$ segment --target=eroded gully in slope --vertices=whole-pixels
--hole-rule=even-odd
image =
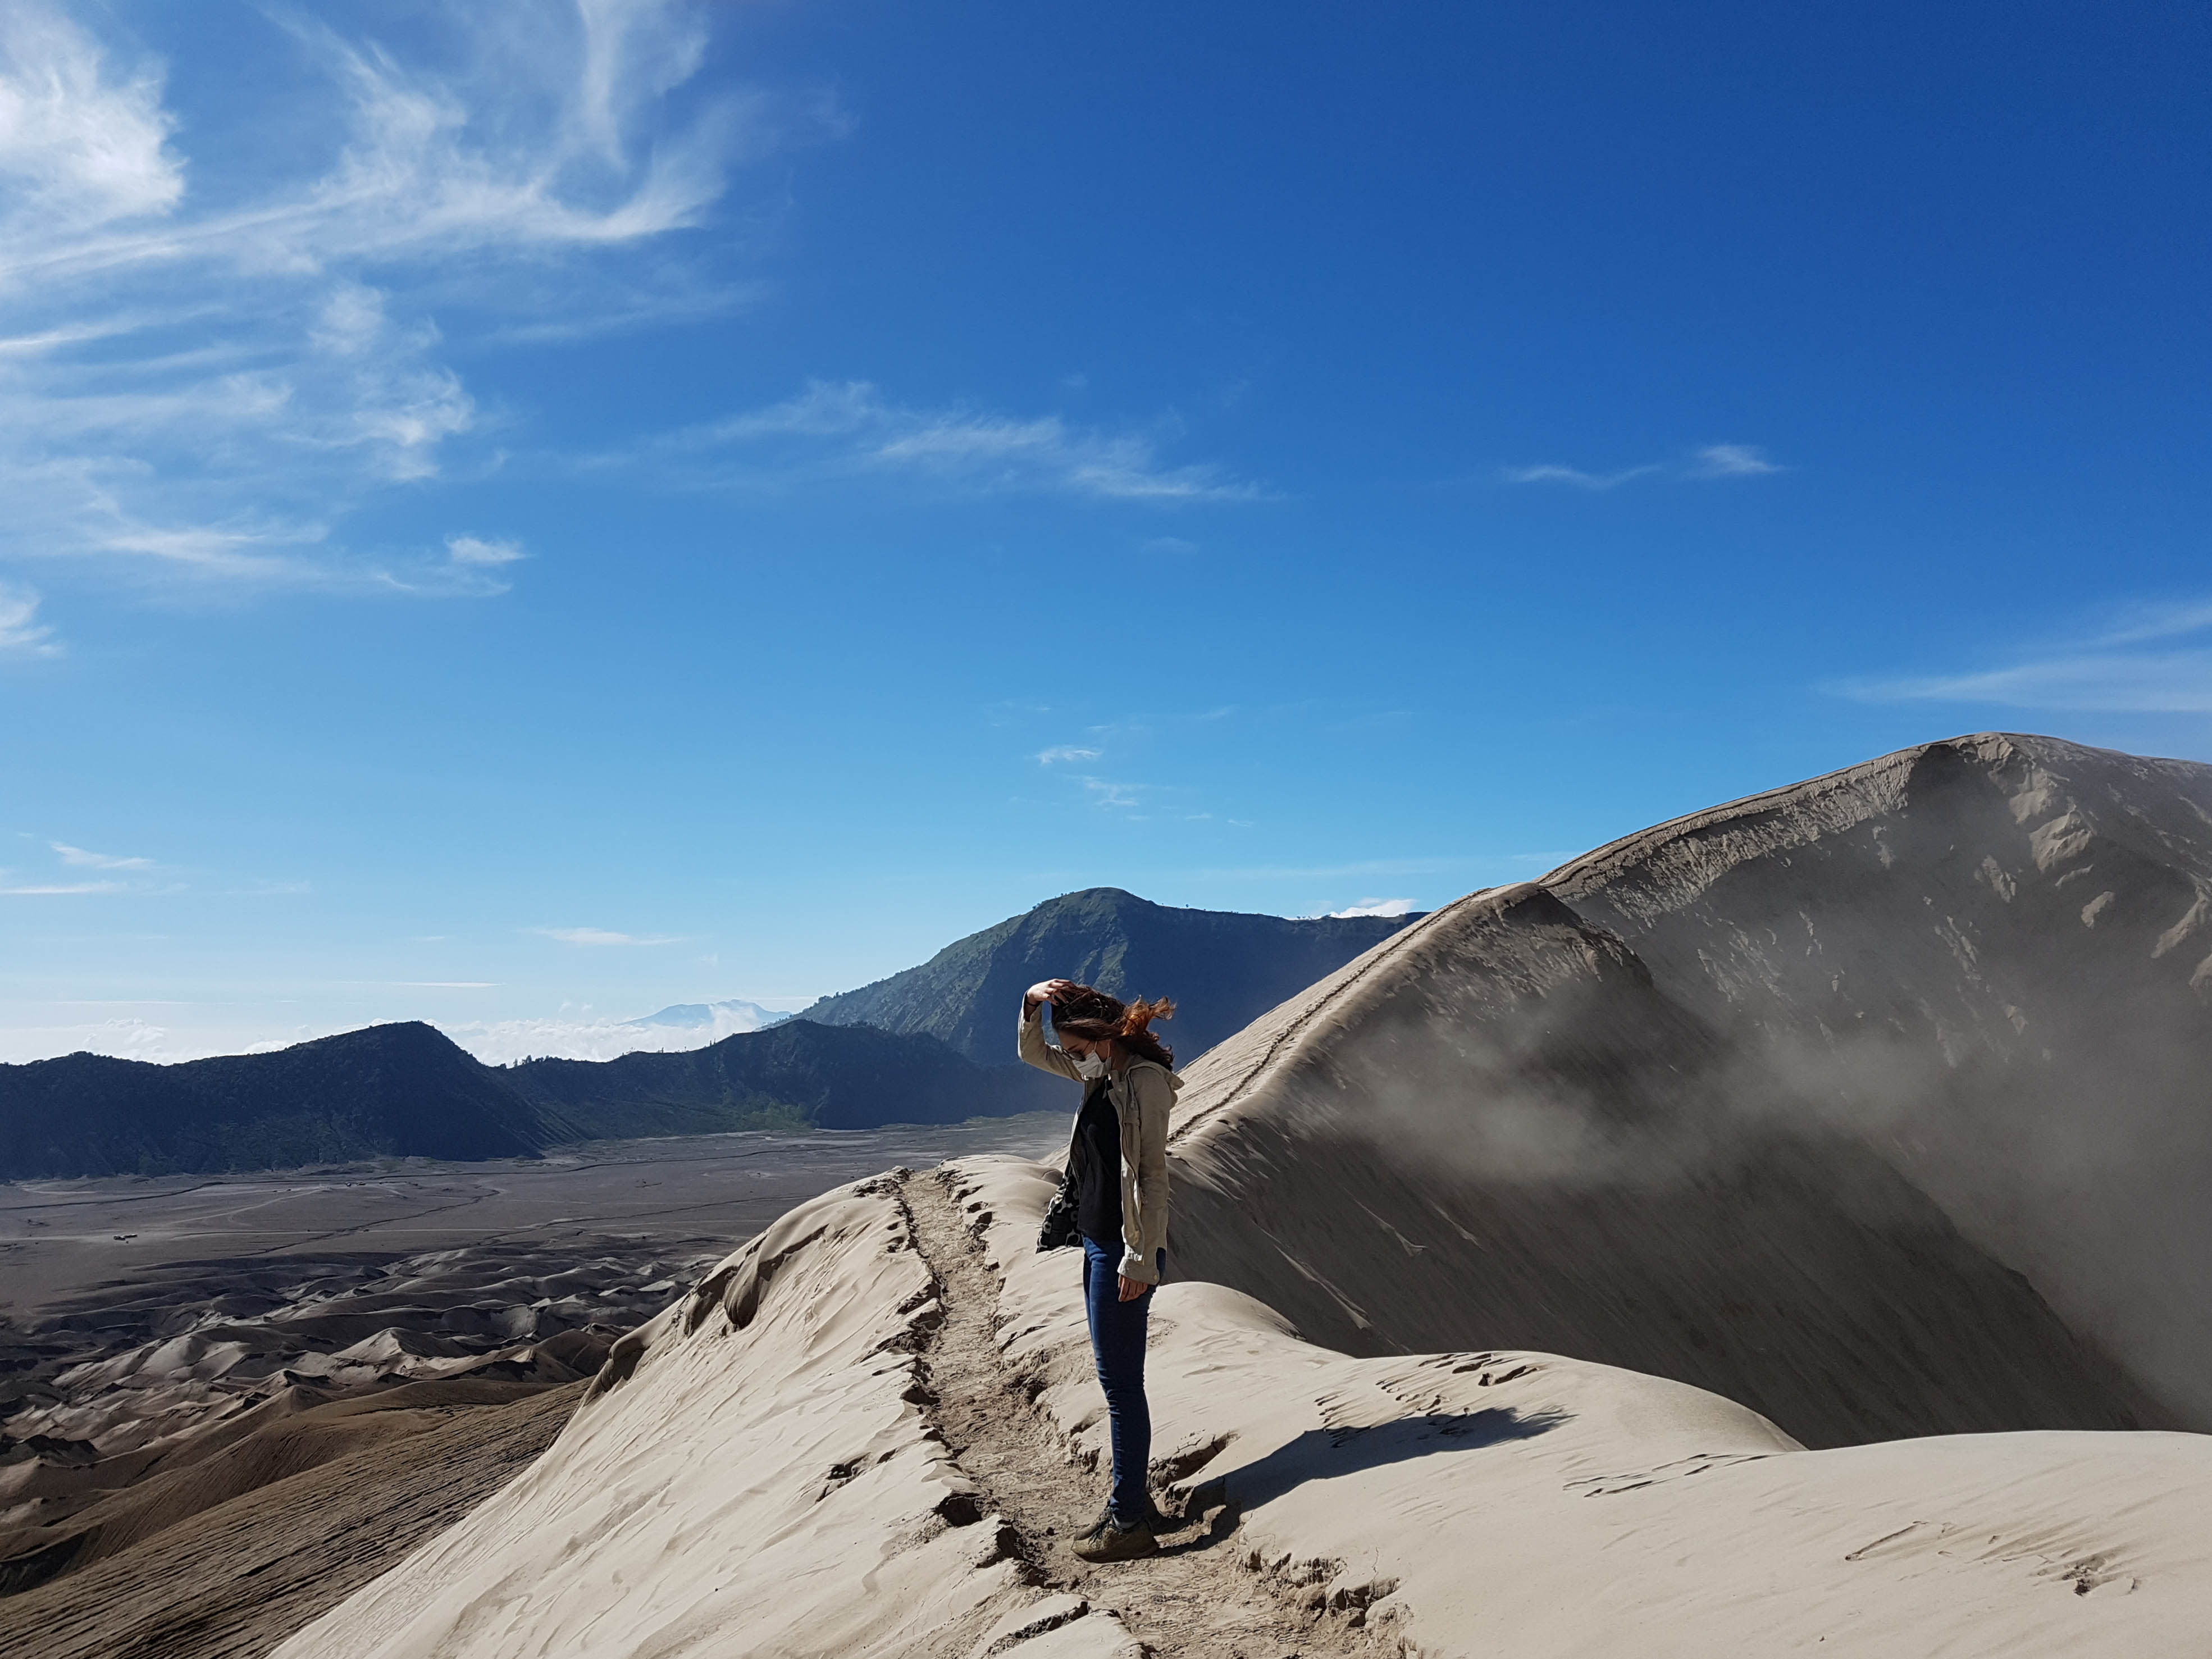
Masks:
[[[981,1490],[981,1510],[1002,1516],[1012,1534],[1000,1536],[1000,1549],[1024,1561],[1036,1583],[1113,1611],[1152,1653],[1164,1659],[1363,1659],[1396,1649],[1354,1627],[1359,1612],[1302,1605],[1319,1599],[1315,1590],[1255,1571],[1232,1510],[1216,1497],[1183,1517],[1182,1528],[1164,1534],[1159,1553],[1132,1562],[1091,1565],[1071,1554],[1071,1536],[1091,1522],[1105,1481],[1079,1460],[1067,1437],[1033,1403],[1038,1382],[1006,1364],[996,1340],[997,1281],[940,1172],[903,1174],[900,1191],[918,1245],[938,1281],[945,1316],[921,1353],[933,1402],[927,1407],[961,1468]]]

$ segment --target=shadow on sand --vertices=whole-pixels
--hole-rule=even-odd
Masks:
[[[1176,1551],[1205,1549],[1234,1534],[1243,1511],[1266,1503],[1308,1481],[1338,1477],[1416,1458],[1468,1451],[1536,1437],[1571,1419],[1571,1413],[1555,1411],[1520,1413],[1507,1408],[1490,1408],[1471,1413],[1425,1414],[1370,1427],[1310,1430],[1249,1465],[1205,1483],[1194,1492],[1188,1512],[1192,1517],[1219,1505],[1206,1531]]]

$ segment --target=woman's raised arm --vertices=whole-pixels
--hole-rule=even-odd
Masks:
[[[1082,1076],[1073,1060],[1060,1048],[1046,1042],[1042,1031],[1042,1006],[1059,988],[1071,982],[1060,978],[1032,986],[1023,998],[1018,1035],[1018,1055],[1023,1061],[1052,1073],[1080,1082]]]

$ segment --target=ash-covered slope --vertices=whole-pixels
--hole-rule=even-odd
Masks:
[[[504,1081],[427,1024],[408,1022],[369,1027],[272,1052],[160,1065],[85,1054],[0,1067],[0,1179],[221,1171],[399,1155],[465,1160],[533,1155],[544,1146],[574,1136],[568,1125],[547,1118]]]
[[[994,1065],[1005,1057],[1007,1014],[1026,987],[1043,978],[1065,975],[1124,997],[1174,995],[1179,1003],[1174,1024],[1160,1033],[1188,1060],[1408,923],[1412,917],[1328,917],[1301,919],[1164,907],[1115,888],[1095,888],[1062,896],[945,947],[927,963],[860,989],[823,999],[802,1012],[801,1018],[829,1024],[864,1024],[937,1036],[972,1060]]]
[[[2105,755],[2044,739],[1984,737],[1929,745],[1629,838],[1536,884],[1474,896],[1437,912],[1193,1066],[1179,1110],[1176,1271],[1235,1285],[1285,1310],[1310,1336],[1363,1353],[1484,1343],[1540,1347],[1675,1377],[1744,1401],[1814,1445],[1960,1430],[2208,1422],[2204,1206],[2186,1202],[2212,1178],[2203,1084],[2212,1065],[2192,933],[2205,910],[2212,769]]]
[[[1576,860],[1544,880],[1577,915],[1626,940],[1668,995],[1768,1061],[1806,1110],[1880,1152],[1940,1204],[1966,1236],[2029,1278],[2074,1328],[2098,1339],[2197,1425],[2212,1424],[2212,767],[2102,751],[2042,737],[1987,733],[1920,747],[1649,830]]]
[[[524,1062],[501,1073],[526,1098],[599,1138],[710,1133],[782,1122],[846,1130],[898,1123],[930,1124],[1066,1107],[1044,1075],[1022,1065],[977,1066],[927,1035],[899,1035],[865,1026],[832,1027],[801,1018],[690,1051],[636,1053],[608,1061],[540,1060]]]

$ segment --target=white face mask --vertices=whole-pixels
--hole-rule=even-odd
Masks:
[[[1079,1056],[1071,1056],[1074,1060],[1079,1076],[1085,1079],[1094,1079],[1105,1074],[1107,1069],[1104,1062],[1095,1053]]]

